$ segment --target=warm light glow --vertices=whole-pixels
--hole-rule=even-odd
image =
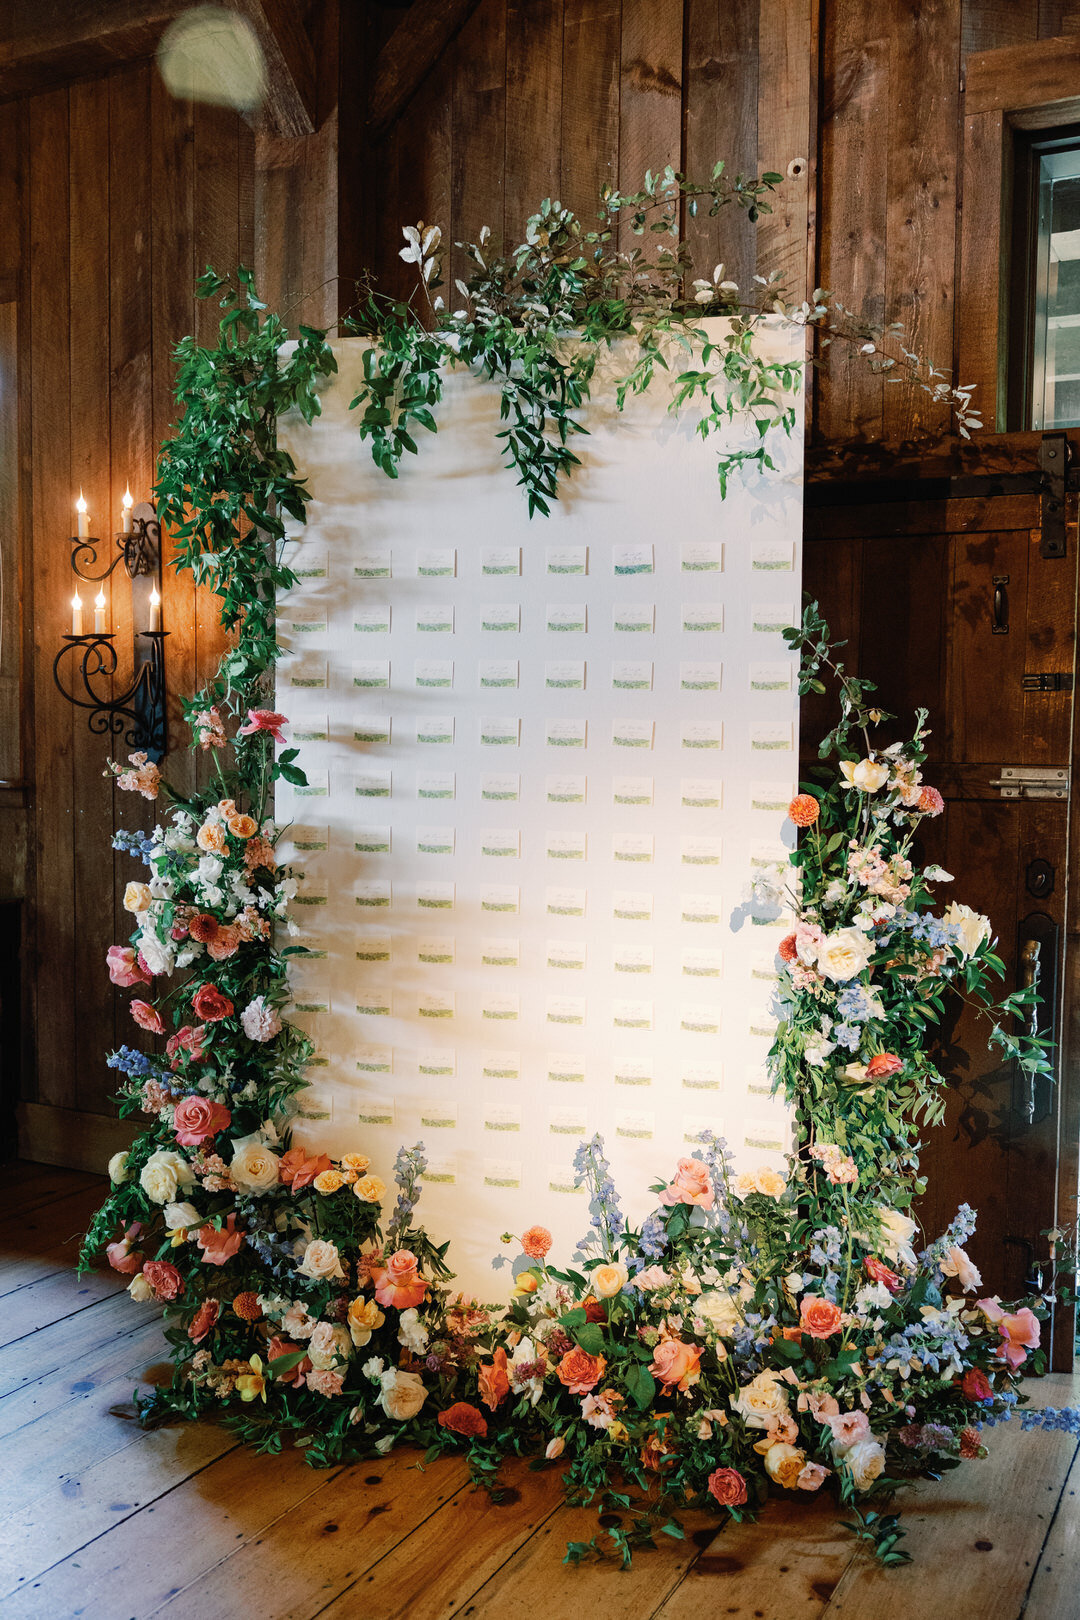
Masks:
[[[104,610],[106,606],[106,600],[104,591],[102,587],[98,593],[94,600],[95,609],[99,610]]]
[[[84,514],[87,512],[88,508],[83,495],[82,490],[80,490],[80,495],[75,504],[77,511]]]
[[[81,611],[82,603],[77,588],[71,602],[72,609],[77,612]]]
[[[130,510],[133,505],[133,497],[131,496],[130,489],[126,487],[122,500],[122,504],[125,508]]]
[[[153,608],[159,606],[161,599],[156,587],[156,585],[152,590],[150,598],[150,606]]]

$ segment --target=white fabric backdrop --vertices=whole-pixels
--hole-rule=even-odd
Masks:
[[[284,421],[281,432],[314,494],[307,526],[288,554],[302,582],[279,603],[278,707],[289,715],[311,786],[278,792],[278,819],[295,823],[285,849],[305,874],[298,913],[315,956],[294,969],[295,1014],[319,1048],[297,1135],[318,1149],[363,1149],[387,1181],[397,1145],[423,1140],[432,1166],[422,1210],[467,1288],[496,1299],[507,1285],[489,1266],[502,1231],[549,1225],[565,1258],[588,1219],[570,1167],[579,1140],[600,1130],[627,1206],[638,1217],[652,1205],[647,1189],[704,1126],[725,1134],[743,1165],[779,1161],[790,1127],[764,1076],[780,920],[750,899],[753,871],[783,856],[784,812],[796,778],[797,705],[792,662],[778,631],[800,611],[801,431],[775,445],[776,473],[735,478],[722,502],[715,472],[717,442],[695,436],[693,413],[672,418],[664,381],[619,416],[601,384],[574,448],[584,461],[550,518],[528,521],[524,496],[499,462],[497,392],[464,375],[448,379],[436,437],[427,436],[395,484],[373,467],[350,410],[364,344],[344,339],[315,425]],[[798,353],[800,334],[771,331],[776,352]]]

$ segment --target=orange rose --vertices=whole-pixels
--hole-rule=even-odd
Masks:
[[[494,1352],[492,1363],[481,1365],[478,1371],[479,1390],[481,1398],[491,1411],[495,1411],[510,1392],[510,1384],[507,1369],[507,1351],[501,1347]]]
[[[700,1377],[700,1367],[701,1349],[674,1338],[660,1340],[655,1348],[653,1360],[649,1368],[650,1372],[662,1383],[668,1386],[676,1386],[685,1393]]]
[[[805,1294],[800,1303],[800,1329],[815,1338],[824,1339],[839,1331],[842,1324],[842,1314],[840,1309],[835,1303],[820,1296]]]
[[[556,1369],[558,1378],[570,1393],[585,1395],[593,1389],[602,1377],[606,1366],[606,1359],[602,1356],[592,1356],[579,1347],[574,1347],[561,1358]]]
[[[250,838],[256,833],[258,824],[249,814],[233,814],[228,819],[227,824],[229,832],[234,836],[246,840]]]
[[[418,1274],[416,1256],[410,1251],[402,1249],[395,1252],[388,1257],[383,1267],[373,1272],[372,1279],[375,1285],[375,1298],[380,1305],[389,1306],[402,1310],[417,1306],[422,1302],[427,1292],[428,1284]]]
[[[479,1409],[466,1402],[457,1402],[447,1409],[439,1413],[437,1420],[438,1424],[454,1433],[467,1437],[479,1436],[484,1438],[487,1434],[487,1423]]]
[[[903,1061],[895,1054],[888,1052],[880,1052],[872,1056],[866,1067],[867,1078],[883,1078],[899,1072],[903,1067]]]

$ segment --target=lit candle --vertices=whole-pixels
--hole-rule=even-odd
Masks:
[[[102,587],[94,600],[94,634],[103,634],[106,630],[106,598]]]
[[[150,619],[149,628],[150,632],[160,631],[161,625],[161,599],[156,587],[152,589],[150,600]]]
[[[89,522],[87,505],[80,489],[80,495],[76,503],[77,521],[77,535],[79,539],[89,538]]]
[[[71,602],[72,612],[72,626],[71,633],[75,638],[83,635],[82,603],[77,588]]]
[[[133,499],[130,493],[130,489],[126,488],[122,501],[122,533],[127,534],[132,533],[132,513]]]

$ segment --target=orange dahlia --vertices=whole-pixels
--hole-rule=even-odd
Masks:
[[[543,1259],[551,1249],[553,1241],[551,1232],[542,1226],[536,1225],[527,1229],[523,1234],[521,1240],[524,1253],[529,1257],[535,1259]]]
[[[790,803],[788,813],[790,818],[796,826],[805,828],[814,824],[818,819],[820,812],[819,802],[814,796],[808,793],[799,793]]]
[[[250,1322],[255,1322],[261,1319],[263,1313],[256,1293],[252,1291],[245,1291],[238,1294],[232,1301],[232,1308],[235,1314],[243,1320]]]

